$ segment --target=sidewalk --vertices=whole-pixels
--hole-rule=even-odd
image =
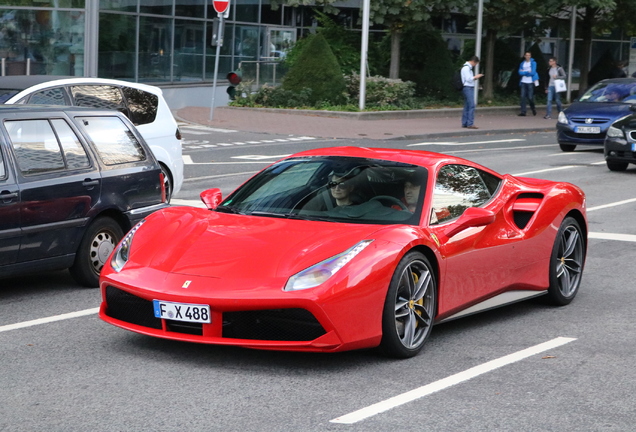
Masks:
[[[174,111],[174,116],[180,121],[224,129],[285,135],[301,135],[324,138],[373,139],[417,139],[431,137],[479,135],[512,132],[556,131],[556,119],[547,120],[543,118],[545,106],[537,106],[537,115],[522,117],[517,116],[519,107],[476,108],[475,123],[479,130],[461,128],[461,108],[361,113],[331,112],[304,110],[288,110],[224,107],[215,107],[213,120],[210,120],[210,109],[205,107],[185,107]]]

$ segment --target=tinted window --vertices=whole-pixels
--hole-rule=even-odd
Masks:
[[[622,83],[600,82],[587,91],[581,96],[580,101],[585,102],[617,102],[632,103],[636,102],[636,83]]]
[[[79,106],[100,108],[109,109],[115,109],[124,112],[125,108],[124,100],[119,88],[111,86],[99,85],[80,85],[78,86],[71,86],[71,92],[74,99],[75,105]]]
[[[148,92],[141,90],[128,87],[123,87],[122,90],[127,100],[130,116],[130,120],[136,125],[141,125],[154,122],[157,112],[158,100],[158,96]]]
[[[19,121],[9,121],[5,122],[5,126],[9,134],[16,156],[19,168],[22,173],[26,175],[59,170],[65,167],[61,149],[59,145],[50,123],[46,120],[21,120]]]
[[[114,165],[145,160],[146,158],[143,148],[132,132],[120,118],[108,116],[109,117],[77,117],[81,125],[94,144],[103,163],[107,165]]]
[[[73,169],[89,167],[90,165],[88,157],[77,136],[66,122],[65,120],[60,119],[56,119],[51,121],[57,134],[57,136],[62,147],[66,162],[67,168]]]
[[[36,104],[59,105],[69,105],[65,96],[65,89],[61,87],[57,87],[43,90],[36,93],[32,94],[28,101],[29,104]],[[18,103],[25,103],[22,100]]]
[[[501,179],[483,171],[463,165],[446,165],[440,169],[434,190],[431,224],[442,222],[459,217],[468,207],[479,207],[488,202],[499,186]]]

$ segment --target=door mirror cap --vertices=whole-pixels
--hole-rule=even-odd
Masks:
[[[201,199],[208,209],[213,210],[222,202],[222,191],[218,188],[214,188],[203,191],[199,194]]]
[[[478,227],[490,224],[495,221],[495,214],[490,210],[478,207],[470,207],[464,211],[464,212],[459,218],[456,223],[451,225],[448,230],[444,233],[446,237],[450,238],[455,235],[464,230],[471,227]]]

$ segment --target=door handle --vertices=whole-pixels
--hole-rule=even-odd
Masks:
[[[9,200],[13,198],[17,198],[18,197],[18,193],[16,192],[3,191],[1,192],[0,193],[0,200]]]
[[[84,187],[91,188],[98,185],[99,184],[99,180],[92,180],[89,178],[88,178],[84,180],[82,184]]]

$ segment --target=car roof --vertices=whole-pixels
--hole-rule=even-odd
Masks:
[[[101,78],[87,77],[62,76],[46,75],[26,75],[24,76],[4,76],[0,77],[0,89],[9,89],[22,91],[36,86],[42,88],[61,85],[94,84],[124,86],[140,89],[156,94],[162,94],[161,89],[155,86],[127,81]]]

